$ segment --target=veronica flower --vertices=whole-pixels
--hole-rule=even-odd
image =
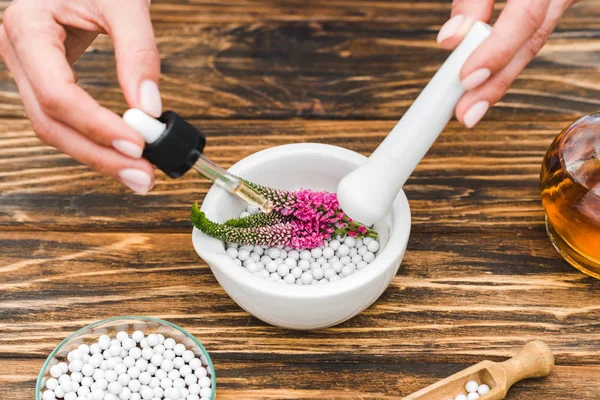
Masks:
[[[257,245],[269,247],[282,246],[287,246],[298,249],[310,249],[322,246],[324,241],[336,236],[371,237],[377,238],[377,233],[371,229],[347,217],[340,208],[336,194],[328,192],[317,192],[306,189],[287,191],[267,187],[245,181],[243,182],[261,194],[273,204],[273,209],[271,213],[265,214],[260,213],[242,218],[233,219],[221,224],[209,220],[203,212],[199,210],[198,205],[193,205],[191,219],[194,226],[206,234],[224,241],[246,245]]]

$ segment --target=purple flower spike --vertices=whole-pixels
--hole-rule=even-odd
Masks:
[[[199,209],[197,204],[193,205],[191,219],[195,227],[209,235],[225,241],[246,245],[257,245],[270,247],[277,246],[287,246],[299,249],[310,249],[322,246],[324,242],[333,236],[372,237],[377,238],[377,233],[369,228],[348,218],[340,208],[336,194],[328,192],[317,192],[306,189],[291,191],[285,191],[271,188],[244,181],[248,185],[266,197],[273,205],[273,211],[267,215],[253,215],[243,218],[231,220],[223,224],[219,224],[209,220]]]

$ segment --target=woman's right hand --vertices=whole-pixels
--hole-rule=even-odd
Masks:
[[[89,94],[76,84],[76,75],[71,66],[92,42],[99,33],[107,33],[113,39],[119,83],[129,106],[143,109],[147,113],[156,117],[160,115],[162,107],[158,84],[160,72],[160,61],[151,23],[148,0],[14,0],[4,12],[3,24],[0,28],[0,54],[17,83],[28,116],[39,139],[98,171],[116,178],[139,194],[146,194],[154,185],[154,170],[151,164],[141,157],[145,143],[142,137],[125,123],[118,115],[99,105]]]

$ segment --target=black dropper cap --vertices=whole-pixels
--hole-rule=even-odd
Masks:
[[[155,142],[146,145],[142,156],[172,178],[178,178],[187,172],[196,162],[201,155],[206,144],[206,139],[204,134],[188,123],[180,116],[172,111],[166,111],[157,119],[166,125],[165,131]]]

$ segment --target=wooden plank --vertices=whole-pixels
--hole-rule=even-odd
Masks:
[[[268,400],[349,399],[398,399],[463,368],[467,364],[370,364],[360,365],[335,362],[328,363],[262,362],[244,362],[222,359],[223,365],[219,370],[217,390],[219,400],[258,399]],[[597,393],[596,379],[600,369],[597,364],[583,367],[558,366],[549,377],[520,382],[510,390],[506,400],[551,399],[576,395],[580,399],[594,399]],[[2,386],[16,399],[28,399],[33,398],[35,382],[43,360],[5,359],[0,364],[0,374],[6,378],[6,384]]]
[[[433,234],[416,230],[412,235],[404,262],[392,284],[376,303],[356,318],[334,328],[310,332],[296,332],[268,326],[240,309],[219,286],[209,269],[193,250],[190,234],[23,232],[0,232],[1,263],[0,268],[0,354],[4,357],[42,357],[73,331],[96,320],[121,315],[150,315],[171,321],[185,327],[200,338],[210,351],[243,360],[261,360],[266,352],[277,361],[292,358],[297,362],[327,362],[338,358],[345,362],[370,363],[375,356],[379,362],[436,363],[443,357],[444,362],[473,363],[482,357],[502,356],[506,349],[532,339],[544,340],[553,348],[562,364],[579,365],[597,362],[600,351],[597,346],[600,293],[596,291],[597,281],[580,273],[559,258],[542,230],[520,232],[516,230],[489,228],[473,239],[473,234]]]
[[[161,54],[163,75],[161,82],[164,105],[189,118],[282,119],[305,117],[324,119],[399,119],[449,54],[435,43],[435,32],[407,30],[395,22],[366,22],[359,24],[352,22],[282,21],[271,22],[214,24],[206,23],[182,24],[156,24],[156,34]],[[600,91],[595,79],[600,39],[597,30],[558,32],[512,87],[507,96],[485,116],[487,120],[560,120],[595,111],[598,107]],[[76,65],[81,85],[105,106],[120,113],[126,108],[116,77],[112,46],[106,37],[95,43]],[[0,66],[0,117],[25,117],[15,85],[5,67]]]
[[[116,182],[93,172],[38,141],[26,121],[4,120],[0,127],[0,228],[12,230],[94,230],[99,229],[188,232],[190,225],[188,220],[190,203],[203,199],[209,185],[192,172],[179,180],[171,180],[159,173],[155,190],[147,197],[136,196]],[[405,187],[411,206],[414,225],[420,229],[449,231],[460,230],[479,230],[481,226],[522,226],[524,230],[536,227],[543,221],[543,212],[539,198],[539,172],[542,158],[551,141],[568,122],[564,121],[539,122],[484,122],[473,132],[453,122],[439,139]],[[299,142],[317,142],[343,146],[367,155],[374,150],[394,124],[390,121],[205,121],[195,120],[195,124],[207,133],[209,140],[206,155],[225,167],[254,152],[277,145]]]
[[[153,0],[151,8],[154,25],[170,23],[186,24],[209,23],[213,24],[224,23],[254,23],[278,21],[345,21],[358,23],[371,22],[389,22],[397,24],[405,29],[416,30],[437,30],[450,17],[450,1],[428,0],[413,1],[409,0],[380,0],[367,2],[360,0],[312,0],[308,2],[300,0],[232,0],[225,2],[217,2],[210,0]],[[581,1],[565,14],[558,29],[597,29],[600,9],[595,1]],[[500,11],[504,9],[506,2],[496,2],[492,19],[495,20]],[[0,10],[4,10],[10,3],[10,0],[2,0],[0,4]]]

